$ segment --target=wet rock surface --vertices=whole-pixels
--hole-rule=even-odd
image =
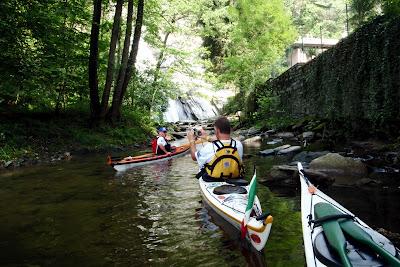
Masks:
[[[303,151],[298,154],[294,156],[292,160],[294,161],[298,161],[304,163],[309,163],[313,160],[317,158],[325,155],[331,152],[327,151],[318,151],[314,152],[308,151]]]
[[[285,145],[280,146],[273,148],[264,150],[259,152],[259,154],[263,155],[264,156],[273,155],[277,153],[278,151],[286,149],[292,146],[289,145],[287,144]]]
[[[366,176],[368,172],[366,165],[359,160],[347,157],[344,157],[337,153],[329,153],[325,155],[317,158],[311,161],[309,165],[311,169],[317,170],[321,172],[333,174],[340,174],[352,176]]]
[[[264,144],[269,145],[267,148],[259,151],[259,155],[270,157],[285,156],[291,164],[298,162],[302,162],[309,174],[311,180],[315,180],[316,184],[328,185],[333,183],[359,187],[396,187],[400,186],[400,145],[395,150],[386,142],[373,140],[349,141],[338,139],[339,129],[328,129],[327,122],[319,120],[311,120],[305,119],[300,122],[282,131],[277,131],[274,129],[262,129],[262,133],[267,134],[261,138]],[[277,165],[272,168],[268,181],[268,185],[279,185],[296,184],[292,178],[294,170]],[[236,133],[244,133],[249,139],[248,134],[256,133],[255,129],[238,129]]]
[[[255,143],[263,141],[262,140],[261,136],[253,136],[255,137],[248,138],[243,141],[243,143],[248,144]]]
[[[259,182],[265,184],[268,186],[283,186],[298,187],[299,183],[298,173],[297,166],[285,165],[277,165],[272,167],[266,178]],[[335,179],[325,173],[310,169],[304,169],[304,172],[311,182],[317,185],[324,187],[330,186],[334,183]]]

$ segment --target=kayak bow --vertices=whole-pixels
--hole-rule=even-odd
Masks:
[[[238,179],[234,179],[217,182],[207,182],[200,178],[199,183],[203,199],[206,205],[213,210],[220,216],[239,230],[245,217],[246,209],[248,203],[250,188],[246,180]],[[253,208],[252,209],[251,214],[247,221],[245,237],[257,251],[261,251],[264,247],[268,239],[272,224],[273,218],[268,212],[262,213],[260,201],[257,196],[254,196]]]
[[[298,168],[301,186],[301,212],[303,235],[307,267],[334,266],[400,266],[400,263],[398,251],[390,241],[385,237],[371,228],[357,217],[334,200],[313,186],[304,173],[301,163],[298,163]]]

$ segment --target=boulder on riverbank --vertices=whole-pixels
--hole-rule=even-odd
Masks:
[[[310,166],[309,164],[310,169],[317,170],[325,173],[334,174],[346,175],[351,176],[367,176],[368,172],[366,165],[359,160],[351,158],[344,157],[336,153],[329,153],[325,155],[317,158],[311,161]]]

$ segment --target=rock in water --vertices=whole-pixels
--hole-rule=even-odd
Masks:
[[[287,144],[285,145],[279,146],[275,148],[272,149],[276,152],[281,150],[286,149],[292,146],[289,145]]]
[[[361,179],[356,182],[356,185],[360,187],[365,186],[378,186],[382,184],[382,182],[380,181],[368,178],[363,178]]]
[[[360,160],[356,160],[352,158],[343,157],[337,153],[329,153],[325,155],[315,159],[311,161],[310,165],[310,169],[312,169],[328,173],[332,173],[343,174],[353,176],[362,176],[367,175],[367,168]]]
[[[261,130],[255,127],[251,127],[250,130],[249,128],[246,134],[247,136],[251,136],[261,133]]]
[[[256,137],[252,137],[247,139],[243,141],[243,143],[248,144],[256,142],[260,142],[261,141],[261,137],[259,136],[254,136]]]
[[[13,161],[10,160],[10,161],[5,162],[4,167],[7,168],[11,166],[12,166],[13,162]]]
[[[301,146],[291,146],[291,147],[284,149],[278,151],[277,154],[279,155],[292,153],[298,151],[302,149]]]
[[[308,163],[312,161],[312,160],[325,155],[329,153],[329,151],[313,152],[308,151],[304,151],[294,156],[293,161],[298,161],[304,163]]]
[[[279,132],[281,133],[276,133],[275,135],[276,137],[285,138],[293,138],[294,136],[295,135],[291,132]]]
[[[309,140],[313,139],[314,135],[314,132],[308,131],[309,132],[305,132],[302,134],[302,138],[305,139]]]
[[[281,150],[287,149],[288,148],[292,146],[289,145],[283,145],[272,149],[268,149],[258,152],[262,155],[266,156],[274,154]]]
[[[267,150],[260,151],[259,154],[266,156],[270,155],[275,154],[275,150],[273,149],[265,149]]]
[[[283,139],[273,139],[272,141],[268,141],[267,143],[268,145],[272,145],[277,144],[283,142]]]
[[[298,174],[297,167],[293,166],[285,165],[277,165],[272,167],[268,174],[266,179],[260,180],[261,183],[265,183],[269,186],[296,186],[298,182]],[[322,173],[308,169],[305,169],[304,171],[307,177],[311,179],[312,182],[316,185],[326,187],[332,185],[335,179],[323,173]]]

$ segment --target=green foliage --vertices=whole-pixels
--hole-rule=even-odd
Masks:
[[[243,98],[243,94],[241,94],[239,93],[232,97],[229,97],[226,104],[224,105],[223,109],[223,113],[226,114],[234,114],[239,111],[242,111],[244,108]]]
[[[294,24],[296,25],[301,36],[307,36],[318,37],[322,35],[325,38],[331,38],[340,39],[345,31],[346,27],[346,0],[314,1],[310,0],[304,1],[290,0],[286,0],[285,4],[291,13]]]
[[[229,12],[230,0],[217,0],[215,1],[201,0],[201,7],[199,11],[199,24],[201,25],[202,29],[201,35],[203,39],[203,45],[208,51],[202,57],[210,60],[212,64],[208,66],[208,70],[220,74],[224,72],[224,59],[229,53],[229,49],[228,44],[230,43],[230,39],[229,35],[233,28]]]
[[[277,96],[273,96],[271,92],[269,91],[266,93],[257,100],[258,104],[258,115],[262,118],[267,118],[273,114],[277,110],[279,102],[279,98]]]
[[[204,56],[212,61],[214,68],[210,69],[220,74],[220,81],[233,84],[242,92],[246,94],[254,89],[257,85],[262,83],[269,78],[276,68],[276,63],[283,56],[286,46],[294,40],[295,32],[290,19],[284,8],[282,1],[275,0],[273,1],[251,1],[243,0],[234,2],[222,1],[217,1],[209,2],[201,8],[200,21],[203,28],[203,36],[204,44],[210,51]]]
[[[250,1],[245,0],[237,2],[236,6],[230,9],[231,18],[234,26],[230,35],[231,43],[228,45],[230,54],[224,59],[225,69],[223,76],[227,81],[232,81],[242,90],[246,92],[250,91],[270,77],[273,65],[284,53],[286,46],[294,40],[295,33],[294,29],[281,1],[276,0],[272,1]]]
[[[171,80],[170,73],[160,73],[158,76],[158,80],[154,83],[154,71],[150,69],[150,70],[142,73],[138,72],[136,76],[134,77],[132,82],[128,89],[126,97],[126,101],[125,105],[128,107],[132,107],[138,110],[141,110],[146,113],[150,114],[150,110],[151,111],[156,114],[162,112],[164,112],[167,108],[169,98],[174,98],[178,96],[179,92],[176,87],[176,86]]]
[[[383,14],[394,17],[400,15],[400,0],[351,0],[351,7],[353,15],[351,19],[354,24],[359,27],[370,21],[376,17]]]
[[[399,16],[400,14],[400,0],[380,0],[382,1],[382,5],[383,13],[390,16]]]
[[[0,23],[0,79],[4,82],[0,83],[0,96],[5,100],[3,104],[16,104],[31,108],[47,106],[48,107],[58,108],[62,105],[65,106],[77,100],[86,89],[86,64],[88,35],[84,30],[90,18],[87,7],[84,0],[72,1],[29,1],[11,0],[0,2],[0,15],[2,19]]]
[[[256,113],[254,114],[255,120],[259,125],[261,127],[265,127],[277,129],[282,129],[288,126],[293,124],[295,120],[290,116],[280,111],[280,104],[278,95],[273,95],[271,91],[265,90],[262,95],[258,97],[257,102],[258,107]]]
[[[378,0],[352,0],[351,3],[351,8],[354,14],[351,19],[354,24],[358,27],[362,25],[366,22],[370,20],[378,15],[380,11],[378,7],[378,5],[380,1]]]

